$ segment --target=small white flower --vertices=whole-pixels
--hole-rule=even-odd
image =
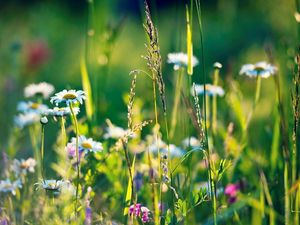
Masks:
[[[126,129],[125,131],[123,128],[116,126],[113,124],[111,122],[108,118],[106,121],[106,122],[108,125],[107,129],[106,127],[106,132],[103,137],[106,139],[110,138],[114,139],[118,139],[124,137],[126,133]]]
[[[192,136],[189,138],[188,137],[183,140],[182,142],[182,146],[185,148],[190,147],[188,146],[193,147],[199,147],[201,145],[199,140],[196,138]]]
[[[101,142],[97,142],[95,141],[91,138],[87,138],[83,135],[80,135],[78,141],[79,151],[84,151],[85,153],[92,152],[98,152],[103,150],[103,147]],[[76,139],[74,136],[71,141],[72,144],[75,145],[76,145]]]
[[[33,97],[38,95],[42,95],[44,99],[46,99],[50,97],[50,96],[54,91],[54,86],[50,84],[45,82],[40,82],[42,83],[35,84],[31,84],[25,87],[24,91],[24,95],[26,98]]]
[[[255,64],[247,64],[243,65],[240,71],[240,75],[245,75],[252,78],[255,77],[260,76],[263,78],[267,78],[275,74],[278,69],[277,68],[277,67],[272,65],[268,63],[263,61],[264,62],[259,62]]]
[[[40,115],[36,113],[32,112],[29,113],[21,114],[20,114],[14,118],[14,122],[16,126],[22,129],[23,128],[26,126],[27,126],[40,121]]]
[[[40,182],[35,184],[35,186],[37,186],[36,190],[41,189],[43,189],[47,191],[52,192],[55,194],[58,194],[65,191],[69,191],[74,192],[74,189],[70,181],[66,180],[67,181],[61,180],[43,180]]]
[[[222,68],[222,64],[218,62],[215,62],[213,65],[213,67],[217,69],[221,69]]]
[[[13,182],[11,180],[7,179],[5,180],[0,180],[0,192],[4,192],[5,193],[9,192],[13,194],[14,195],[16,194],[16,190],[19,188],[22,188],[22,184],[20,179],[17,180]]]
[[[224,96],[225,93],[223,89],[219,86],[208,84],[206,84],[205,87],[206,95],[213,96]],[[204,85],[200,85],[196,84],[195,86],[196,94],[199,95],[204,95]],[[194,95],[194,90],[192,87],[191,90],[192,95]]]
[[[55,108],[46,110],[44,114],[48,116],[52,116],[59,117],[66,116],[71,114],[70,108],[68,107],[61,107],[63,108],[53,107]],[[73,107],[73,111],[76,116],[80,111],[79,107]]]
[[[34,168],[36,166],[36,162],[35,159],[31,158],[26,159],[28,160],[20,159],[22,160],[14,159],[14,160],[11,166],[11,170],[14,171],[17,176],[21,174],[26,175],[27,173],[27,171],[31,173],[33,173],[35,171]]]
[[[64,90],[62,91],[57,93],[52,97],[51,97],[50,101],[52,104],[56,104],[58,106],[59,103],[66,103],[67,106],[71,105],[69,104],[78,103],[83,104],[83,100],[87,99],[86,98],[84,91],[80,90],[76,91],[77,90]]]
[[[17,108],[18,111],[24,113],[35,112],[33,113],[43,114],[48,108],[48,106],[46,105],[33,102],[29,101],[28,102],[22,101],[18,103]]]
[[[187,67],[188,63],[188,55],[184,53],[180,52],[178,53],[170,53],[168,54],[168,58],[167,62],[171,64],[174,64],[174,70],[177,70],[181,67]],[[192,58],[192,66],[195,67],[198,63],[198,59],[194,56]]]

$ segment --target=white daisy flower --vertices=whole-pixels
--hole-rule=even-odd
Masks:
[[[33,173],[35,171],[34,168],[36,165],[37,164],[35,159],[31,158],[26,159],[28,160],[20,159],[22,160],[14,159],[14,160],[11,166],[11,170],[14,171],[17,176],[21,174],[26,175],[27,173],[27,171],[31,173]]]
[[[84,91],[80,90],[76,91],[77,90],[64,90],[62,91],[57,93],[52,97],[51,97],[50,101],[52,104],[56,104],[58,106],[59,103],[66,103],[67,106],[71,105],[69,104],[80,102],[78,103],[83,104],[83,100],[87,99],[86,98]]]
[[[239,75],[245,75],[251,78],[255,77],[260,76],[263,78],[267,78],[275,74],[278,69],[277,68],[277,67],[270,64],[266,62],[262,61],[255,64],[247,64],[243,65],[239,73],[241,74]]]
[[[106,121],[106,122],[108,125],[107,129],[106,127],[106,132],[103,137],[106,139],[110,138],[114,139],[118,139],[124,137],[126,133],[126,130],[121,127],[116,126],[113,124],[111,122],[108,118]]]
[[[188,55],[184,53],[180,52],[178,53],[170,53],[168,54],[168,58],[167,62],[171,64],[174,64],[174,70],[177,70],[181,67],[187,67],[188,63]],[[192,58],[192,66],[195,67],[198,63],[198,59],[194,56]]]
[[[206,95],[213,96],[224,96],[225,93],[223,89],[219,86],[208,84],[206,84],[205,87]],[[195,86],[196,94],[199,95],[204,95],[204,85],[200,85],[196,84]],[[191,92],[193,96],[194,94],[194,88],[191,88]]]
[[[17,180],[12,182],[10,179],[5,179],[7,180],[0,180],[0,192],[4,192],[5,193],[9,192],[13,194],[14,196],[16,193],[16,191],[18,188],[22,188],[22,184],[20,179]]]
[[[29,101],[27,102],[23,101],[18,103],[17,108],[18,111],[23,113],[34,112],[39,114],[43,114],[48,108],[48,106],[46,105],[33,102]]]
[[[67,181],[61,180],[43,180],[40,182],[35,184],[36,188],[36,190],[41,189],[43,189],[47,191],[52,192],[55,194],[58,194],[62,192],[69,191],[75,193],[74,191],[74,187],[72,185],[70,181],[66,180]]]
[[[24,127],[40,121],[40,115],[36,113],[32,112],[28,112],[30,113],[20,114],[17,116],[15,116],[14,121],[15,125],[20,128],[24,128]]]
[[[196,138],[192,136],[189,138],[188,137],[183,140],[182,142],[182,146],[185,148],[190,147],[188,146],[193,147],[199,147],[201,145],[200,141]]]
[[[89,152],[98,152],[103,150],[103,147],[101,142],[97,142],[95,141],[91,138],[87,138],[83,135],[80,135],[79,138],[78,143],[79,147],[79,151],[82,151],[86,153]],[[76,139],[74,136],[71,141],[71,143],[76,145]]]
[[[27,98],[36,96],[40,95],[43,96],[44,99],[48,99],[50,96],[54,91],[54,86],[50,84],[45,82],[40,82],[42,83],[35,84],[31,84],[25,87],[24,92],[24,96]]]
[[[51,116],[59,117],[66,116],[71,114],[70,108],[68,107],[61,107],[63,108],[56,107],[52,108],[54,109],[49,109],[44,112],[44,115]],[[74,107],[73,110],[74,114],[77,115],[80,111],[79,107]]]

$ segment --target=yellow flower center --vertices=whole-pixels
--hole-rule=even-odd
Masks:
[[[260,72],[265,70],[265,68],[260,66],[256,66],[255,69],[257,72]]]
[[[30,107],[32,109],[36,109],[41,105],[38,103],[32,103]]]
[[[8,189],[12,187],[12,185],[10,184],[4,184],[3,187],[4,188]]]
[[[91,149],[92,147],[92,145],[91,144],[87,142],[84,142],[80,145],[84,148],[87,149]]]
[[[22,168],[20,169],[25,169],[29,167],[28,163],[27,162],[23,162],[24,163],[21,163],[20,167]]]
[[[68,93],[64,95],[63,98],[66,99],[75,99],[77,96],[71,93]]]

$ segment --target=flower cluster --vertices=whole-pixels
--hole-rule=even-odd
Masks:
[[[54,89],[53,85],[43,82],[41,83],[35,84],[31,84],[25,87],[24,92],[24,96],[27,98],[32,98],[36,97],[35,101],[22,101],[18,103],[17,108],[17,109],[20,114],[16,116],[15,115],[14,121],[15,125],[19,128],[23,128],[30,125],[34,124],[40,121],[41,116],[45,115],[49,109],[47,105],[43,104],[39,101],[40,97],[47,99],[53,93]]]
[[[129,215],[132,216],[139,217],[142,221],[144,223],[150,222],[150,216],[149,218],[150,212],[150,210],[146,207],[142,206],[140,203],[136,203],[136,204],[130,206],[129,209]]]

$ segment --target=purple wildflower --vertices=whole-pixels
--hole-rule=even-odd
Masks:
[[[131,216],[140,217],[140,218],[144,224],[145,223],[146,223],[150,221],[150,216],[149,218],[150,212],[150,210],[146,207],[143,206],[139,203],[132,205],[129,207],[129,215]]]
[[[237,200],[237,196],[238,192],[240,189],[240,184],[238,183],[236,184],[228,184],[225,189],[224,193],[228,196],[228,202],[232,204],[233,203]]]

